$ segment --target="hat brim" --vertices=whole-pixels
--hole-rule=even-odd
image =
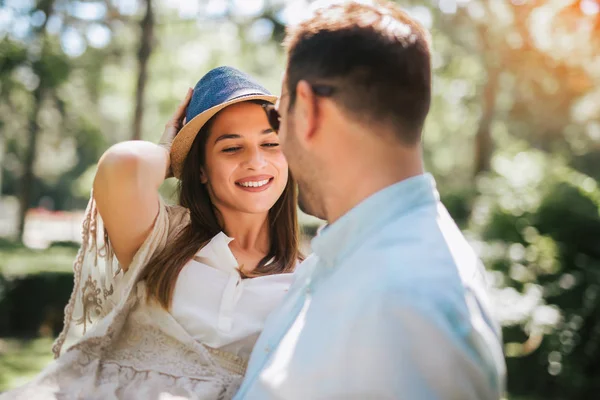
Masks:
[[[236,98],[213,107],[199,114],[190,121],[187,122],[178,133],[172,143],[170,154],[171,167],[173,174],[176,178],[180,178],[185,160],[194,141],[201,128],[215,115],[224,108],[237,103],[254,100],[263,100],[275,105],[278,96],[268,95],[247,95]]]

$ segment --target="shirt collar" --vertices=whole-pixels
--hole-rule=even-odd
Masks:
[[[222,271],[227,272],[237,271],[238,265],[237,261],[234,256],[229,247],[229,243],[235,239],[228,237],[224,232],[220,232],[212,238],[209,243],[208,243],[197,252],[194,258],[196,260],[204,263]]]
[[[437,191],[435,181],[429,173],[412,177],[389,186],[368,197],[332,224],[325,227],[311,242],[311,247],[320,259],[324,261],[326,265],[332,265],[344,256],[346,252],[354,248],[376,229],[381,229],[395,216],[399,216],[418,206],[435,203],[440,199]]]
[[[210,240],[205,246],[198,250],[194,257],[195,260],[211,266],[224,272],[237,273],[240,266],[229,246],[229,245],[234,239],[221,231]],[[273,257],[265,264],[267,265],[271,264],[276,259]]]

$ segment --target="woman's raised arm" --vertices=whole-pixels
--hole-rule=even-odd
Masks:
[[[183,124],[186,108],[191,98],[191,88],[167,125],[159,144],[143,141],[128,141],[116,144],[107,150],[100,159],[93,187],[96,204],[109,236],[113,250],[122,268],[126,270],[152,229],[159,210],[159,197],[158,190],[164,179],[171,176],[169,151],[172,141]]]

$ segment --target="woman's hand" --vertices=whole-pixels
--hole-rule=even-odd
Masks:
[[[170,152],[171,146],[174,139],[177,134],[182,127],[185,123],[185,116],[187,107],[191,99],[193,93],[193,89],[189,88],[187,94],[185,98],[180,104],[171,118],[165,125],[165,129],[158,144],[166,149]]]
[[[189,88],[186,96],[165,126],[165,129],[159,141],[158,145],[163,147],[169,155],[172,143],[177,134],[185,123],[185,116],[187,107],[191,99],[193,93],[193,89]],[[174,177],[171,169],[170,162],[165,177],[166,178]]]

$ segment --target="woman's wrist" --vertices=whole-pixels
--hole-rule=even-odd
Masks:
[[[170,178],[174,176],[172,172],[171,164],[170,159],[170,143],[168,144],[162,143],[158,143],[158,146],[162,148],[165,152],[166,165],[165,166],[165,175],[164,179],[166,179]]]

